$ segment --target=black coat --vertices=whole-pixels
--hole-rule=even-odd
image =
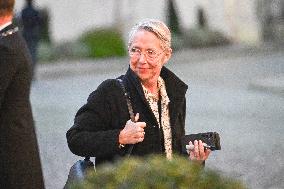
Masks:
[[[79,109],[75,117],[74,124],[67,132],[67,139],[70,150],[75,154],[81,156],[87,156],[96,157],[96,164],[111,160],[117,157],[125,155],[129,146],[122,149],[119,148],[118,137],[120,132],[124,127],[126,123],[130,118],[127,107],[127,104],[122,90],[117,80],[111,79],[103,82],[95,91],[91,93],[85,105]],[[134,114],[139,113],[139,121],[146,122],[145,137],[143,142],[135,144],[131,155],[141,156],[158,153],[159,154],[164,153],[162,133],[159,128],[155,117],[144,95],[140,80],[130,68],[125,75],[121,77],[130,95],[132,106],[133,106]],[[174,153],[181,153],[181,143],[180,139],[185,133],[185,125],[186,105],[185,94],[188,86],[166,68],[162,67],[161,76],[165,81],[167,93],[170,100],[169,108],[170,114],[170,124],[172,129],[173,149]]]
[[[18,32],[9,35],[0,37],[0,167],[0,188],[19,189],[40,189],[44,188],[42,173],[37,141],[34,126],[30,101],[31,68],[31,60],[24,41]],[[12,24],[0,32],[0,35],[8,30],[15,28]]]

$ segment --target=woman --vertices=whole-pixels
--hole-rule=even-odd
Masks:
[[[75,154],[81,156],[85,156],[96,157],[96,165],[100,164],[107,161],[111,161],[118,157],[124,156],[129,153],[129,148],[134,144],[131,155],[139,156],[143,156],[151,154],[164,154],[169,160],[173,153],[181,154],[182,149],[181,142],[181,138],[185,133],[185,123],[186,105],[185,94],[188,86],[174,74],[164,66],[170,58],[172,53],[171,44],[171,34],[168,28],[163,22],[156,20],[146,20],[139,23],[132,28],[129,37],[128,49],[130,58],[129,67],[125,75],[119,77],[123,82],[129,94],[135,115],[135,123],[130,120],[126,102],[123,91],[119,83],[116,79],[110,79],[103,82],[95,91],[91,93],[86,104],[80,108],[75,117],[74,125],[67,133],[67,139],[70,150]],[[204,149],[202,141],[194,141],[194,150],[190,152],[189,159],[202,162],[208,158],[210,150]]]

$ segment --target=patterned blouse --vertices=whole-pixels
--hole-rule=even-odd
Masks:
[[[164,138],[164,144],[166,156],[169,159],[173,158],[172,157],[172,134],[170,125],[169,108],[169,103],[170,101],[167,95],[166,88],[164,80],[160,77],[158,79],[158,87],[161,99],[161,122],[160,124],[159,110],[158,105],[159,97],[158,97],[151,93],[142,85],[145,97],[149,104],[155,116],[158,123],[159,123],[159,127],[162,127]]]

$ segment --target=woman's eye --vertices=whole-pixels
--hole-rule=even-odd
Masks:
[[[149,55],[155,55],[156,54],[155,51],[151,50],[148,50],[147,53]]]
[[[132,48],[131,51],[131,52],[136,53],[140,53],[141,52],[140,49],[136,48]]]
[[[131,48],[130,51],[132,52],[136,52],[138,50],[135,48]]]

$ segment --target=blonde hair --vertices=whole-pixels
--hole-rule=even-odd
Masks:
[[[130,47],[133,41],[134,36],[138,31],[143,30],[151,32],[156,35],[159,40],[161,41],[161,45],[163,49],[170,49],[171,47],[171,33],[169,29],[166,25],[166,24],[161,21],[154,19],[146,19],[136,24],[130,31],[129,36],[128,47]]]

